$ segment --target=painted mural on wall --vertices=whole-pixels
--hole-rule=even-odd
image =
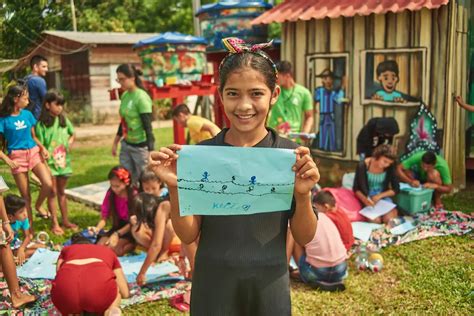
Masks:
[[[144,75],[144,79],[148,81],[155,82],[159,87],[163,83],[169,82],[172,79],[178,81],[186,80],[191,81],[195,81],[200,80],[206,64],[205,46],[197,45],[192,47],[187,47],[186,50],[180,49],[173,49],[165,50],[162,48],[149,47],[140,51],[139,54],[142,60],[142,67]]]
[[[346,90],[347,56],[336,57],[315,55],[308,57],[309,64],[312,75],[309,85],[313,92],[314,105],[316,114],[315,130],[318,132],[316,140],[313,143],[312,147],[327,152],[343,152],[345,133],[344,129],[346,116],[345,106],[349,103]]]
[[[426,51],[420,47],[420,49],[390,50],[375,50],[363,52],[362,57],[362,94],[363,98],[362,103],[367,104],[379,103],[387,105],[394,103],[400,105],[414,105],[425,99],[427,96],[423,95],[425,82],[424,78],[426,63],[425,57]]]

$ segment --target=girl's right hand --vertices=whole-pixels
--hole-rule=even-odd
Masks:
[[[19,167],[17,163],[9,158],[8,158],[6,159],[5,160],[5,161],[7,164],[11,169],[15,169]]]
[[[112,151],[111,152],[113,157],[116,157],[117,155],[117,145],[115,142],[112,147]]]
[[[158,151],[151,152],[149,158],[149,165],[154,172],[165,182],[168,187],[177,187],[177,181],[176,160],[178,159],[178,155],[176,152],[180,150],[183,146],[176,144],[174,144],[168,147],[163,147]]]

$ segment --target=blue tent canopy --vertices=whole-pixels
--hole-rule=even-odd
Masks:
[[[134,45],[133,48],[137,48],[149,45],[155,45],[176,44],[200,44],[207,45],[208,43],[206,39],[202,37],[198,37],[190,35],[183,34],[178,32],[166,32],[156,36],[142,40],[141,40]]]
[[[196,15],[197,16],[203,13],[214,11],[220,11],[226,9],[242,8],[257,7],[261,7],[267,9],[274,7],[272,5],[266,2],[260,1],[249,1],[223,1],[215,3],[204,5],[200,8]]]

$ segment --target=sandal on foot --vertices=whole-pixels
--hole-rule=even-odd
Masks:
[[[175,296],[170,299],[169,302],[172,307],[182,312],[188,312],[190,308],[189,304],[186,304],[184,301],[183,293],[179,295]]]

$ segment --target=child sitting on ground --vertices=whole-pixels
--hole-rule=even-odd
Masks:
[[[189,109],[186,104],[181,104],[172,110],[172,115],[173,119],[180,125],[184,127],[187,127],[189,131],[190,143],[195,144],[200,142],[211,138],[215,136],[220,132],[220,128],[208,119],[196,115],[192,115]]]
[[[5,234],[5,240],[0,245],[0,270],[5,278],[7,283],[11,301],[13,308],[19,308],[24,305],[35,301],[36,297],[27,293],[22,293],[20,289],[18,280],[12,251],[8,245],[8,244],[12,239],[14,234],[11,227],[5,210],[3,197],[0,193],[0,219],[3,221],[0,225],[0,234]],[[3,179],[0,175],[0,182],[3,182]]]
[[[183,245],[175,233],[170,220],[169,207],[170,209],[169,197],[167,189],[163,187],[161,179],[149,168],[145,168],[140,178],[140,186],[144,193],[140,194],[144,200],[136,199],[134,207],[135,211],[130,220],[132,227],[132,234],[138,244],[147,249],[149,254],[153,247],[160,245],[160,249],[157,261],[165,260],[167,256],[176,253],[180,253],[178,265],[184,268],[185,264],[184,259],[187,257],[190,263],[191,271],[187,277],[191,277],[194,264],[194,258],[197,246],[195,242],[188,245]],[[155,204],[155,201],[143,194],[147,193],[161,200],[157,209],[146,207],[148,203]],[[156,231],[162,237],[153,236]],[[186,276],[187,272],[182,269],[181,273]],[[159,222],[156,226],[155,219]],[[141,209],[139,205],[145,206]],[[140,225],[141,221],[145,225]],[[164,227],[164,232],[160,230]]]
[[[330,212],[322,212],[318,213],[318,225],[313,239],[303,247],[294,241],[290,232],[287,243],[292,249],[293,256],[298,264],[298,267],[301,280],[312,287],[325,291],[343,291],[345,288],[343,281],[347,276],[347,252],[336,226],[327,215]]]
[[[146,167],[140,176],[139,181],[140,188],[140,192],[145,192],[165,199],[169,199],[168,190],[164,185],[160,178],[148,167]]]
[[[320,190],[316,195],[313,200],[317,210],[326,214],[336,226],[339,232],[341,238],[346,250],[349,250],[354,243],[353,231],[351,223],[346,213],[337,206],[335,198],[330,191]]]
[[[148,193],[142,192],[134,199],[134,208],[130,219],[132,235],[137,243],[147,250],[147,256],[137,276],[137,284],[144,285],[146,280],[145,276],[148,269],[155,261],[161,261],[167,259],[169,247],[175,234],[170,219],[170,203],[154,195]]]
[[[129,214],[135,193],[131,181],[131,175],[128,170],[120,166],[116,166],[110,170],[108,177],[110,184],[110,188],[107,192],[101,207],[101,218],[97,225],[89,228],[91,235],[98,234],[98,244],[102,245],[106,245],[113,249],[118,256],[122,256],[127,253],[133,250],[135,246],[133,237],[130,232]],[[108,217],[112,217],[112,228],[106,233],[102,235],[101,230],[106,226]]]
[[[33,235],[32,234],[26,207],[26,201],[22,198],[16,195],[7,195],[5,198],[5,203],[8,219],[14,232],[14,237],[10,245],[16,258],[17,264],[22,265],[27,259],[33,255],[37,248],[44,248],[44,245],[38,243],[32,242]],[[19,235],[19,230],[22,230],[25,239],[22,242]]]

